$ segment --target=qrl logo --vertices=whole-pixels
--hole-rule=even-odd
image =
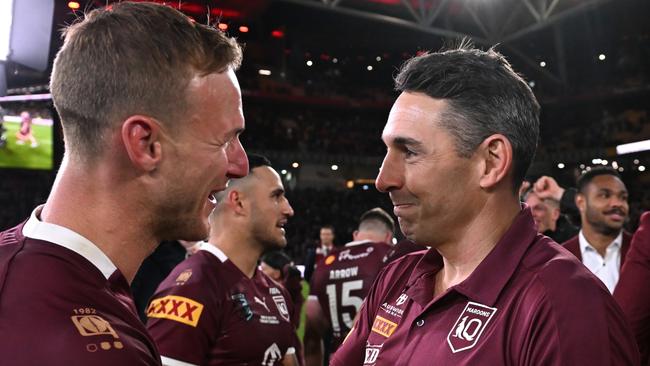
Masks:
[[[468,302],[464,309],[448,334],[447,341],[453,353],[473,348],[479,340],[482,333],[497,310],[497,309],[473,302]]]

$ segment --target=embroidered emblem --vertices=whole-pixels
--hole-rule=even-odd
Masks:
[[[447,337],[447,341],[453,353],[455,353],[473,348],[477,343],[492,317],[496,313],[497,309],[475,302],[468,302],[466,306],[454,324]]]

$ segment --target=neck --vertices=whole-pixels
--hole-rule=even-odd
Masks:
[[[607,248],[613,241],[619,235],[620,231],[613,234],[604,234],[594,229],[594,227],[587,223],[586,225],[583,225],[582,230],[583,234],[590,245],[603,257],[605,256]]]
[[[258,261],[263,251],[261,245],[255,245],[253,241],[245,231],[233,228],[238,226],[231,224],[227,225],[223,225],[212,223],[211,233],[209,243],[219,248],[237,268],[249,278],[253,278],[257,265]]]
[[[47,202],[42,210],[41,221],[65,227],[87,238],[103,252],[120,271],[129,283],[132,281],[141,263],[155,248],[160,243],[159,239],[147,234],[152,231],[147,229],[146,215],[142,215],[140,210],[134,209],[133,203],[126,200],[125,187],[113,176],[98,169],[82,169],[70,166],[64,159]]]
[[[448,242],[434,248],[443,256],[443,267],[436,277],[436,296],[451,287],[466,280],[492,250],[510,227],[521,209],[518,202],[514,200],[507,205],[490,206],[489,202],[482,207],[460,235]],[[499,207],[498,211],[493,207]]]

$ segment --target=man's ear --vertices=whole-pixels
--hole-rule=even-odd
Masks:
[[[353,239],[353,241],[357,241],[357,238],[359,234],[359,230],[355,230],[352,235]]]
[[[225,203],[238,215],[246,215],[246,209],[241,192],[235,189],[232,189],[227,193],[226,198],[227,202]]]
[[[154,119],[150,117],[141,115],[135,115],[130,117],[122,123],[121,134],[122,142],[132,164],[147,172],[151,172],[157,168],[162,158],[162,150],[160,140],[161,128],[158,122]]]
[[[512,169],[513,153],[513,149],[511,143],[504,135],[499,134],[495,134],[488,137],[480,144],[478,149],[479,157],[482,161],[483,169],[479,182],[481,188],[491,189],[504,180],[510,173]]]
[[[575,203],[581,213],[586,211],[586,198],[584,194],[580,192],[578,192],[575,197]]]

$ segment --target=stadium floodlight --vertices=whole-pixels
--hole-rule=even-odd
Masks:
[[[13,14],[13,0],[5,0],[0,2],[0,62],[7,61],[10,51],[11,33]]]
[[[636,142],[624,144],[616,146],[616,151],[618,155],[620,155],[643,151],[650,150],[650,140],[644,140]]]

